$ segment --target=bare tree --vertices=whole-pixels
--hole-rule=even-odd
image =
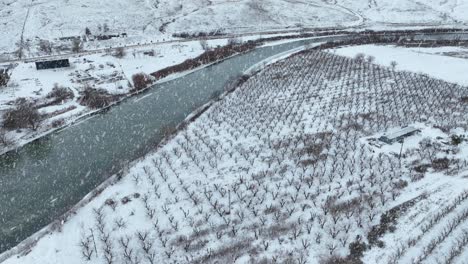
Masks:
[[[141,90],[147,87],[152,82],[150,76],[144,73],[137,73],[132,76],[132,79],[135,91],[136,90]]]
[[[82,51],[83,49],[83,45],[82,41],[78,38],[74,38],[76,39],[73,39],[72,44],[72,52],[73,52],[77,53]]]
[[[52,45],[50,41],[46,40],[40,40],[39,45],[39,50],[47,54],[51,54],[52,52]]]
[[[101,108],[107,106],[111,103],[112,99],[110,95],[105,90],[99,89],[95,89],[88,86],[86,86],[82,92],[80,93],[82,93],[79,99],[80,104],[85,105],[92,108]]]
[[[207,40],[203,39],[201,41],[200,39],[200,44],[203,50],[205,51],[209,50],[209,46]]]
[[[47,94],[46,98],[55,98],[55,101],[59,102],[74,98],[74,94],[72,90],[69,88],[62,86],[61,86],[56,83],[55,83],[53,88],[51,92]]]
[[[10,110],[5,113],[4,118],[3,127],[10,129],[26,128],[30,128],[36,130],[40,122],[41,117],[38,111],[33,103],[23,98],[21,98],[16,101],[16,107]]]
[[[10,75],[8,69],[0,69],[0,87],[5,86],[6,86],[10,78]]]
[[[117,48],[116,49],[114,55],[117,58],[122,58],[126,56],[126,52],[124,48],[123,47],[119,47]]]

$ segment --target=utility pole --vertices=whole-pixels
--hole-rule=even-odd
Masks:
[[[401,145],[399,156],[400,167],[401,169],[401,162],[402,152],[404,141],[403,137],[401,140],[398,141],[402,144]]]

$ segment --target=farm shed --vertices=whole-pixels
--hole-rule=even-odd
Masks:
[[[38,70],[51,69],[68,67],[70,66],[69,59],[62,59],[58,60],[40,61],[35,62],[37,71]]]
[[[383,136],[379,138],[379,140],[388,144],[392,144],[405,138],[413,135],[419,132],[420,132],[420,130],[410,126],[408,127],[403,128],[400,130],[395,132],[388,135],[383,135]]]

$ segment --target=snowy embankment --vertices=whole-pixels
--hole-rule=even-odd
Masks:
[[[365,247],[372,246],[363,258],[368,263],[389,263],[396,241],[402,241],[408,236],[404,224],[416,215],[418,219],[432,219],[455,199],[463,197],[458,204],[468,205],[465,198],[468,142],[453,140],[453,135],[466,136],[467,127],[468,91],[463,87],[413,73],[393,71],[387,68],[323,52],[311,51],[298,54],[272,64],[244,82],[241,86],[214,104],[197,119],[178,133],[163,146],[134,164],[120,180],[105,190],[64,223],[59,230],[41,238],[28,254],[9,258],[4,264],[55,263],[212,263],[287,262],[314,263],[329,259],[331,264],[339,258],[360,259]],[[415,125],[422,129],[421,134],[410,138],[401,159],[392,152],[397,146],[379,149],[367,143],[367,139],[395,130],[402,125]],[[403,260],[416,256],[430,260],[445,257],[439,249],[427,252],[424,239],[397,257]],[[388,210],[411,200],[415,201],[398,212],[393,233],[386,235],[391,227],[385,226],[382,232],[372,232]],[[439,228],[434,227],[434,232],[425,232],[426,237],[437,237]],[[455,244],[435,244],[456,250]],[[455,255],[451,261],[461,263],[464,259]],[[459,227],[468,224],[467,218],[461,218]],[[460,254],[468,254],[467,247],[461,247]],[[414,221],[413,225],[418,228],[425,223]],[[464,234],[456,229],[457,238]],[[436,207],[430,205],[436,201],[440,204]]]
[[[396,69],[426,74],[432,77],[462,85],[468,86],[468,79],[466,75],[468,71],[468,60],[461,57],[463,54],[468,55],[468,48],[452,47],[430,48],[408,48],[397,46],[367,45],[361,45],[359,46],[351,46],[334,49],[333,52],[339,55],[347,56],[353,58],[358,54],[364,54],[375,58],[375,62],[381,65],[390,67],[392,62],[396,62]]]

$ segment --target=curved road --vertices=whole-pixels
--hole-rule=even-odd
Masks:
[[[275,46],[258,48],[245,54],[236,56],[219,63],[166,83],[156,85],[142,94],[128,99],[104,113],[85,120],[63,130],[20,148],[17,152],[0,157],[0,253],[6,251],[62,215],[108,177],[118,172],[129,162],[151,151],[160,140],[165,126],[180,123],[195,109],[206,103],[215,92],[220,92],[229,80],[239,75],[253,65],[269,57],[304,45],[334,40],[346,40],[357,36],[338,35],[298,41]],[[416,37],[425,38],[456,38],[459,34],[451,34],[447,33],[427,36],[421,35]],[[463,38],[468,39],[467,33]]]

